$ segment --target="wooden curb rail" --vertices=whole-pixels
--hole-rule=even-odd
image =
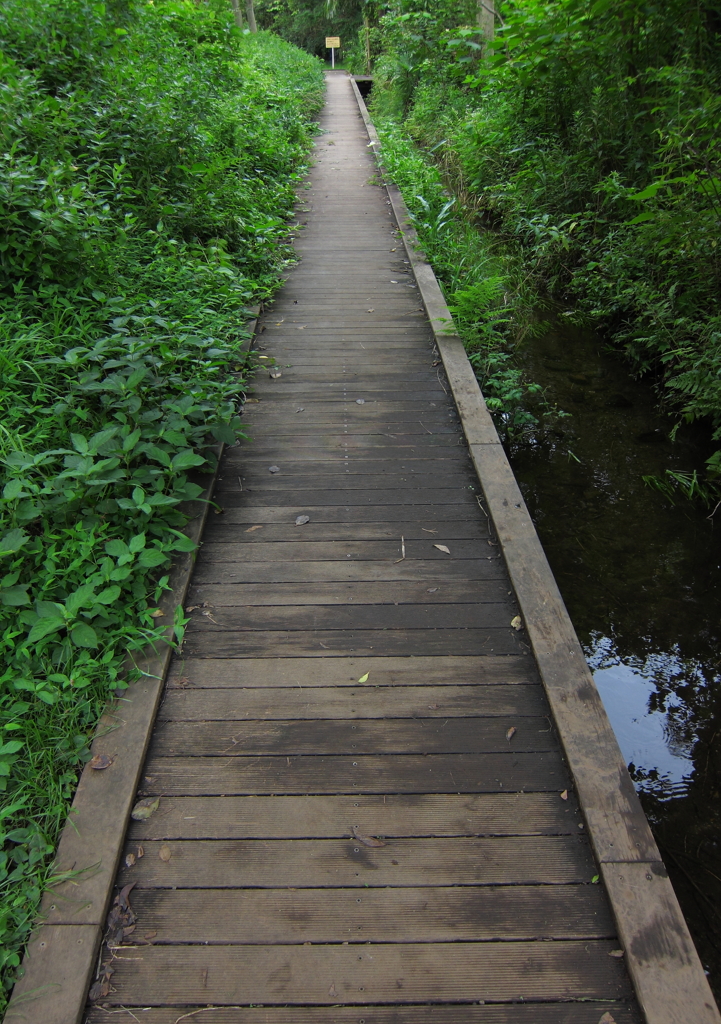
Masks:
[[[587,830],[613,911],[626,962],[647,1024],[719,1024],[721,1017],[657,847],[562,598],[460,338],[452,330],[452,318],[432,268],[427,263],[400,191],[388,180],[385,186],[459,412],[461,423],[516,594],[524,622],[586,822]],[[381,171],[383,166],[381,144],[355,80],[350,80]]]
[[[30,939],[22,965],[23,975],[15,986],[4,1020],[8,1024],[78,1024],[83,1018],[88,993],[98,963],[110,900],[130,817],[172,654],[172,627],[167,628],[168,640],[146,648],[133,661],[143,674],[107,707],[96,729],[91,753],[111,756],[114,762],[102,772],[84,768],[56,851],[54,874],[70,876],[47,892],[41,904],[40,923]],[[180,553],[171,570],[169,585],[158,606],[170,622],[177,606],[184,606],[193,570],[196,552]],[[184,531],[196,545],[200,543],[215,486],[223,444],[215,447],[216,466],[200,497],[184,506],[191,518]],[[247,327],[250,336],[240,347],[247,357],[256,328],[259,306]]]

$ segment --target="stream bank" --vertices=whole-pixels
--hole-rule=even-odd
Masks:
[[[632,380],[626,367],[595,334],[555,322],[545,335],[528,341],[520,354],[529,378],[543,386],[548,400],[568,413],[555,427],[509,447],[512,465],[589,663],[717,997],[721,992],[721,815],[718,808],[721,785],[721,593],[721,532],[707,511],[682,500],[675,505],[643,482],[643,475],[663,477],[666,469],[686,471],[701,467],[708,454],[701,431],[683,428],[672,443],[668,435],[676,421],[659,413],[656,395],[648,382]]]

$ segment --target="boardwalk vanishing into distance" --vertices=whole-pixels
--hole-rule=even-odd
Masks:
[[[331,73],[314,166],[300,194],[298,256],[256,339],[260,370],[244,416],[250,440],[226,451],[186,606],[192,609],[182,655],[174,656],[138,793],[156,810],[129,826],[115,893],[132,884],[115,908],[136,923],[123,948],[102,951],[87,1023],[318,1024],[659,1024],[719,1020],[645,823],[591,683],[570,681],[567,717],[559,712],[563,671],[547,667],[571,650],[556,600],[530,590],[548,569],[513,569],[513,538],[485,500],[481,447],[459,406],[403,242],[388,193],[381,183],[350,79]],[[495,439],[489,473],[504,456]]]

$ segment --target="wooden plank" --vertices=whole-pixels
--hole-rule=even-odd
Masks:
[[[346,583],[312,583],[304,584],[286,583],[270,586],[266,584],[199,585],[190,589],[187,608],[205,604],[205,608],[216,607],[318,605],[337,605],[341,603],[391,605],[399,604],[409,605],[446,603],[451,604],[475,602],[479,605],[496,602],[509,597],[507,582],[502,579],[470,582],[449,582],[439,586],[428,587],[426,582]]]
[[[144,855],[132,867],[122,866],[117,883],[122,886],[134,881],[137,888],[197,888],[201,878],[205,889],[277,888],[279,878],[287,886],[303,888],[454,886],[589,884],[595,868],[587,842],[582,837],[562,836],[527,837],[459,838],[394,839],[382,848],[367,848],[354,839],[275,840],[149,841],[143,842]],[[128,843],[127,852],[135,852],[138,844]]]
[[[145,794],[183,795],[322,794],[363,792],[368,793],[467,793],[520,791],[561,792],[568,789],[568,778],[560,757],[553,752],[528,754],[521,752],[513,754],[397,755],[344,755],[259,757],[149,757],[141,790]]]
[[[203,689],[175,688],[167,690],[159,715],[160,721],[246,721],[250,720],[281,721],[288,719],[358,720],[396,718],[445,719],[471,716],[520,717],[538,717],[548,712],[542,688],[535,684],[467,686],[379,686],[377,682],[375,686],[341,687],[264,687]]]
[[[433,545],[439,541],[448,545],[450,541],[460,540],[489,545],[489,535],[487,525],[481,521],[463,520],[442,521],[440,527],[436,519],[427,521],[412,512],[400,525],[396,522],[377,522],[356,524],[346,523],[320,523],[312,520],[298,527],[292,517],[286,517],[285,522],[267,525],[254,523],[252,529],[237,530],[238,523],[229,522],[224,514],[216,514],[204,534],[204,544],[236,542],[251,544],[274,542],[286,543],[329,542],[388,541],[397,542],[402,535],[408,541],[425,541]]]
[[[315,562],[295,561],[291,563],[252,561],[249,557],[237,562],[207,562],[201,558],[197,564],[193,578],[198,585],[252,582],[257,583],[316,582],[426,581],[429,586],[453,580],[467,581],[506,578],[505,568],[498,555],[471,560],[434,559],[404,560],[401,564],[354,560]],[[276,656],[284,657],[279,650]],[[442,656],[447,651],[437,651]],[[411,655],[419,652],[410,650]]]
[[[347,838],[352,823],[364,834],[376,833],[387,837],[497,835],[579,835],[580,812],[572,792],[564,802],[557,793],[388,795],[274,796],[209,797],[163,796],[156,811],[146,821],[131,821],[130,840],[165,839],[234,839]]]
[[[426,686],[458,686],[469,685],[533,683],[538,681],[535,664],[529,656],[435,657],[373,657],[372,661],[361,655],[355,657],[320,660],[312,659],[206,659],[178,658],[172,663],[167,686],[186,688],[287,687],[327,687]],[[367,680],[362,684],[359,678],[367,676]]]
[[[462,718],[435,720],[388,720],[362,721],[295,720],[270,722],[164,722],[155,731],[152,749],[156,756],[220,755],[339,754],[348,752],[362,754],[389,753],[472,753],[516,751],[526,752],[556,750],[558,745],[546,718],[521,719],[514,716],[504,719]],[[505,737],[510,728],[516,729],[510,741]]]
[[[420,1024],[597,1024],[607,1012],[617,1024],[641,1024],[641,1016],[634,1004],[595,1000],[591,1003],[579,1002],[481,1005],[457,1003],[450,1005],[371,1006],[364,1004],[361,1017],[358,1008],[349,1006],[284,1008],[275,1006],[262,1008],[190,1006],[161,1008],[143,1007],[142,1024],[179,1024],[179,1011],[188,1012],[202,1011],[202,1024],[360,1024]],[[89,1012],[86,1024],[108,1024],[108,1011],[96,1007]],[[120,1014],[118,1020],[131,1024],[132,1018],[130,1009],[112,1011]]]
[[[302,531],[297,532],[298,540],[294,542],[269,542],[258,540],[248,544],[241,542],[204,542],[202,547],[204,562],[220,561],[224,563],[248,559],[265,562],[292,560],[306,562],[322,560],[336,561],[349,558],[366,561],[401,561],[401,534],[399,529],[394,541],[349,539],[333,541],[318,541],[302,540]],[[409,538],[406,544],[405,560],[438,561],[444,563],[454,560],[488,560],[488,546],[476,540],[454,539],[452,548],[449,543],[450,554],[436,548],[436,543],[443,543],[446,539],[440,526],[437,535],[424,540]]]
[[[242,506],[224,508],[221,513],[216,513],[212,523],[213,529],[218,522],[230,525],[250,525],[272,523],[294,527],[296,517],[307,513],[311,518],[311,522],[316,526],[321,523],[334,524],[355,524],[361,527],[365,524],[415,523],[435,528],[439,518],[450,530],[460,523],[470,524],[471,528],[477,523],[477,506],[467,505],[450,507],[428,503],[411,511],[397,506],[372,505],[368,507],[360,506],[334,506],[330,507],[314,505],[300,506],[279,506],[275,504],[246,509]]]
[[[463,630],[476,627],[482,622],[484,629],[510,627],[511,621],[517,613],[517,608],[506,599],[506,603],[487,603],[480,608],[477,604],[405,604],[401,605],[347,604],[333,606],[323,605],[285,605],[277,607],[267,605],[259,607],[215,606],[211,611],[206,608],[193,611],[186,629],[187,638],[197,633],[225,634],[257,630],[280,630],[285,631],[306,630],[394,630],[415,631],[433,629]],[[278,544],[282,548],[291,548],[300,546]],[[289,551],[286,557],[291,559],[294,555]]]
[[[403,488],[399,489],[375,489],[370,492],[352,488],[320,489],[289,488],[271,492],[265,489],[241,490],[239,485],[223,481],[216,490],[214,499],[225,506],[242,505],[247,508],[271,504],[291,506],[323,504],[345,506],[355,505],[364,506],[392,504],[425,508],[429,503],[428,489]],[[468,506],[475,501],[474,494],[467,488],[459,486],[452,488],[437,489],[432,496],[434,505],[442,504],[448,507],[455,505]]]
[[[101,938],[101,929],[95,925],[55,925],[43,924],[35,930],[28,945],[23,961],[24,974],[16,983],[4,1020],[8,1024],[80,1024]]]
[[[621,942],[625,951],[626,961],[636,986],[636,993],[647,1020],[657,1024],[673,1024],[692,1019],[695,1024],[718,1024],[719,1013],[707,979],[699,977],[697,953],[685,922],[679,912],[676,897],[662,862],[642,863],[635,861],[626,863],[606,863],[601,866],[603,879],[611,900]],[[693,1007],[693,1017],[688,1016],[688,1007]]]
[[[489,1001],[629,998],[632,993],[622,964],[609,955],[612,943],[592,940],[585,942],[484,943],[282,946],[146,946],[139,957],[117,959],[114,985],[123,996],[110,995],[108,1003],[144,1005],[236,1005],[266,1003],[333,1005],[339,1002],[364,1005],[370,1002],[400,1003],[424,1001]]]
[[[363,650],[384,656],[424,654],[429,655],[442,655],[451,649],[460,655],[503,654],[524,654],[527,648],[512,629],[430,629],[411,634],[406,630],[321,630],[305,631],[259,630],[242,633],[189,633],[184,640],[183,650],[188,656],[231,657],[264,657],[317,656],[348,656]]]
[[[465,888],[453,887],[391,889],[370,889],[359,894],[358,889],[264,890],[140,890],[131,897],[141,932],[156,932],[152,944],[204,943],[210,934],[216,944],[274,944],[348,942],[404,943],[408,942],[491,941],[502,935],[505,941],[550,938],[557,940],[615,938],[614,926],[602,889],[597,886],[554,886]]]

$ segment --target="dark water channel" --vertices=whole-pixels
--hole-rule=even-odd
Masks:
[[[631,379],[626,365],[606,351],[597,336],[570,328],[554,326],[546,335],[527,344],[524,356],[529,377],[544,386],[548,398],[569,414],[556,428],[511,451],[512,463],[650,821],[717,997],[721,994],[721,812],[719,794],[721,786],[721,508],[713,521],[684,501],[675,506],[643,482],[643,475],[663,476],[666,468],[686,470],[700,467],[706,454],[701,439],[688,429],[672,444],[668,436],[674,422],[658,414],[652,386]]]

